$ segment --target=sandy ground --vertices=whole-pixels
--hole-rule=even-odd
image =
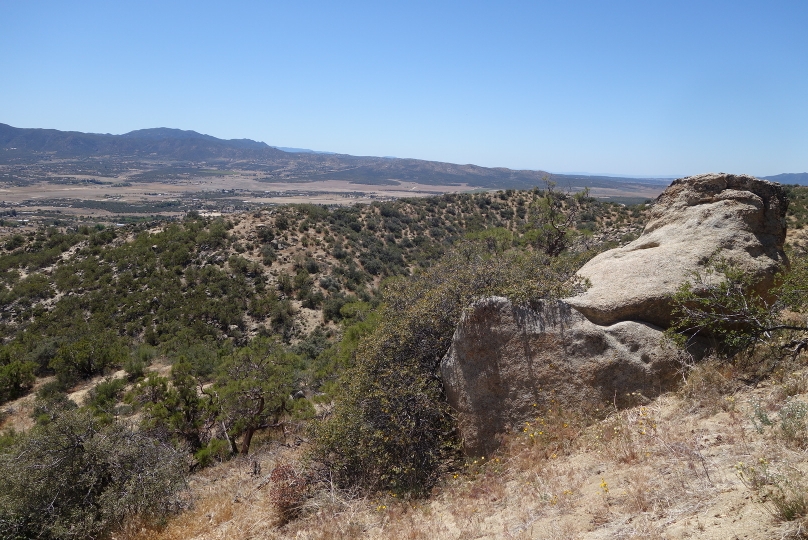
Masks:
[[[306,446],[304,439],[293,434],[283,438],[261,436],[252,455],[206,469],[190,479],[194,507],[170,520],[165,528],[135,531],[118,537],[135,540],[224,539],[230,538],[331,540],[340,538],[433,540],[500,539],[594,540],[617,539],[696,539],[711,540],[792,538],[800,523],[783,521],[772,514],[772,507],[740,472],[739,464],[802,472],[805,467],[805,451],[782,444],[775,426],[759,432],[751,421],[753,403],[760,402],[773,409],[784,400],[780,384],[766,384],[721,396],[707,386],[696,396],[668,395],[651,404],[625,410],[579,432],[566,448],[549,448],[526,432],[510,435],[502,452],[490,456],[486,465],[470,464],[468,469],[447,477],[428,499],[403,501],[383,492],[372,498],[354,498],[321,484],[310,492],[299,517],[286,524],[273,506],[269,473],[276,464],[297,463]],[[263,473],[254,476],[252,462],[258,462]],[[806,375],[800,372],[800,387],[805,391]],[[561,425],[547,423],[543,429],[559,429]]]
[[[0,200],[9,203],[17,203],[47,199],[108,200],[133,202],[172,200],[194,193],[217,192],[236,190],[251,192],[249,199],[255,202],[272,202],[276,203],[321,201],[333,204],[350,204],[355,201],[432,195],[442,193],[470,191],[474,189],[465,184],[448,186],[427,185],[408,182],[393,186],[376,186],[357,184],[346,181],[328,181],[301,183],[273,183],[261,182],[251,176],[229,175],[201,180],[193,180],[170,182],[140,182],[129,185],[61,184],[42,182],[29,186],[5,186],[0,189]],[[237,191],[231,198],[239,201],[246,198]]]

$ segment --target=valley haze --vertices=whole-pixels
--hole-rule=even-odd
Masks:
[[[141,129],[118,135],[17,127],[0,123],[0,204],[23,211],[32,227],[40,219],[69,216],[115,221],[182,214],[191,210],[212,213],[246,211],[262,205],[306,202],[329,205],[343,205],[397,198],[483,190],[530,189],[551,180],[563,191],[579,191],[587,187],[595,198],[630,204],[656,198],[674,177],[617,176],[576,173],[559,174],[540,170],[517,170],[405,158],[358,156],[297,148],[277,147],[249,139],[221,139],[193,131],[168,128]],[[808,173],[772,175],[764,178],[787,184],[808,184]]]

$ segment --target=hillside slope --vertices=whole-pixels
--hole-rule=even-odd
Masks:
[[[209,219],[192,214],[178,222],[147,222],[120,228],[77,226],[60,229],[53,227],[26,234],[13,234],[4,239],[0,268],[0,337],[19,362],[30,362],[38,373],[48,373],[55,354],[85,335],[110,335],[109,342],[131,348],[144,341],[176,356],[198,341],[212,340],[212,350],[230,341],[240,345],[260,334],[281,336],[288,342],[303,339],[318,327],[334,330],[344,303],[371,300],[382,278],[405,275],[433,264],[452,244],[465,237],[486,238],[507,244],[529,245],[537,236],[531,230],[541,192],[537,191],[447,195],[333,209],[312,205],[292,205],[224,218]],[[579,242],[593,246],[637,232],[645,206],[631,208],[589,199],[587,209],[578,216]],[[84,375],[104,372],[100,365]]]
[[[790,371],[755,388],[738,385],[727,368],[709,364],[691,374],[681,391],[664,396],[653,403],[615,412],[587,427],[569,411],[537,419],[506,438],[503,449],[481,462],[470,462],[464,471],[451,475],[425,500],[403,501],[388,493],[372,498],[352,498],[350,494],[326,489],[305,502],[300,517],[287,524],[272,504],[271,485],[264,476],[250,477],[248,463],[240,461],[221,464],[195,477],[191,485],[197,500],[194,509],[170,521],[166,528],[135,532],[129,538],[140,540],[220,539],[238,536],[265,539],[295,538],[313,540],[406,538],[416,540],[512,539],[517,540],[652,540],[696,539],[701,540],[805,538],[805,521],[783,519],[789,508],[805,508],[808,462],[801,442],[788,438],[779,423],[788,402],[808,403],[808,377],[803,370]],[[254,458],[264,471],[297,460],[302,447],[287,444],[292,441],[266,440]],[[760,426],[761,416],[771,420],[771,426]]]
[[[301,460],[313,443],[308,421],[330,414],[337,373],[356,360],[355,343],[373,325],[381,287],[417,285],[416,278],[384,285],[383,280],[431,269],[459,241],[477,242],[489,250],[537,248],[546,211],[545,191],[444,195],[335,209],[299,204],[212,219],[190,214],[181,220],[144,223],[118,228],[54,228],[4,237],[0,268],[1,385],[0,454],[21,435],[10,431],[46,425],[76,404],[105,422],[125,422],[184,449],[194,471],[182,511],[165,522],[129,522],[116,538],[433,538],[797,538],[808,510],[804,435],[808,395],[803,355],[754,380],[739,361],[709,362],[700,367],[682,365],[683,386],[677,393],[618,412],[608,407],[586,416],[561,406],[550,408],[506,436],[501,451],[482,460],[452,463],[426,498],[383,489],[365,497],[335,488],[333,475]],[[249,455],[230,457],[223,440],[243,433],[218,427],[227,418],[214,411],[228,384],[223,369],[270,335],[287,355],[291,387],[280,397],[292,404],[284,420],[256,432]],[[638,234],[648,209],[582,199],[574,220],[573,250],[602,249],[625,242]],[[299,471],[305,489],[285,507],[272,474],[278,464]],[[806,221],[804,189],[793,189],[790,224],[801,228]],[[182,415],[165,415],[160,395],[179,413],[215,413],[189,425]]]

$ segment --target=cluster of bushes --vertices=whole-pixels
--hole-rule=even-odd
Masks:
[[[156,439],[142,431],[132,430],[119,423],[100,422],[89,410],[63,410],[51,420],[11,439],[0,452],[0,476],[3,480],[3,488],[0,492],[0,538],[84,539],[101,537],[120,526],[123,520],[136,516],[140,519],[153,522],[179,506],[187,469],[183,454],[170,445]]]
[[[206,220],[194,215],[152,233],[144,223],[123,229],[87,228],[70,233],[44,232],[9,242],[0,291],[6,306],[0,322],[0,402],[28,393],[38,375],[55,374],[57,379],[39,389],[34,414],[38,426],[25,434],[0,437],[0,475],[9,474],[9,491],[0,495],[0,532],[9,537],[100,537],[133,516],[157,518],[177,499],[185,471],[249,451],[255,433],[314,415],[310,400],[295,398],[300,387],[335,401],[334,413],[315,426],[316,458],[329,467],[338,483],[372,489],[424,492],[459,455],[454,422],[444,401],[437,368],[463,309],[477,296],[506,295],[518,303],[548,302],[568,294],[579,284],[572,275],[589,253],[571,250],[581,218],[598,219],[606,207],[585,196],[563,196],[549,187],[545,190],[440,196],[329,210],[315,205],[295,205],[277,210],[273,226],[260,227],[244,247],[227,220]],[[279,274],[276,287],[269,287],[265,268],[274,264],[286,241],[315,242],[333,256],[326,265],[308,255],[297,260],[292,274]],[[324,320],[341,323],[340,339],[321,328],[291,344],[296,314],[292,299],[311,309],[322,309]],[[74,382],[124,367],[127,379],[107,379],[93,388],[84,406],[77,408],[64,393]],[[160,353],[173,363],[169,377],[147,370],[149,362]],[[246,334],[248,317],[270,323],[258,336]],[[46,491],[55,489],[60,503],[44,507]],[[36,471],[37,484],[25,486],[24,472]],[[125,427],[120,418],[139,418],[136,431]],[[66,475],[76,475],[74,484],[56,487]],[[242,254],[248,250],[260,257],[260,264]],[[66,459],[78,469],[58,465]],[[373,288],[383,278],[380,296]]]
[[[794,314],[804,313],[808,305],[808,253],[800,249],[791,249],[788,253],[789,267],[782,270],[773,289],[765,297],[754,290],[752,278],[730,262],[719,257],[707,263],[702,273],[693,276],[692,283],[685,283],[674,296],[676,323],[667,331],[670,338],[681,345],[696,337],[712,339],[716,355],[735,361],[743,360],[756,370],[755,378],[766,376],[779,366],[786,356],[794,358],[808,347],[808,327],[803,318]]]
[[[0,400],[13,399],[30,387],[30,375],[56,374],[65,387],[79,379],[101,374],[110,368],[123,366],[134,353],[138,343],[145,342],[171,354],[186,350],[193,343],[213,342],[217,349],[226,339],[242,342],[246,314],[269,318],[271,331],[287,335],[294,322],[292,305],[279,299],[274,290],[268,290],[262,268],[240,256],[221,257],[229,243],[227,222],[192,219],[170,224],[158,233],[138,232],[132,241],[116,241],[116,232],[111,229],[77,232],[52,249],[46,241],[60,239],[59,234],[42,233],[45,244],[37,245],[37,238],[0,259],[7,268],[7,277],[0,288],[0,297],[5,308],[0,315],[0,335],[6,343],[0,352]],[[83,242],[72,257],[59,261],[48,273],[34,271],[43,260],[37,254],[51,249],[66,250],[75,240]],[[23,269],[31,273],[23,279],[14,279],[14,273]]]
[[[258,337],[243,346],[216,349],[193,347],[174,361],[169,378],[142,368],[156,350],[144,344],[138,351],[139,368],[129,369],[129,378],[109,378],[93,387],[81,408],[68,398],[58,380],[41,386],[34,403],[35,428],[21,434],[6,432],[0,439],[0,477],[4,478],[0,499],[0,538],[98,538],[137,519],[152,523],[181,505],[185,477],[191,470],[249,452],[254,434],[263,429],[282,428],[289,419],[308,419],[314,414],[310,401],[294,395],[307,373],[306,359],[318,356],[327,345],[321,335],[298,344],[299,355],[276,339]],[[84,347],[78,347],[77,366],[88,359]]]
[[[505,295],[520,303],[548,302],[573,293],[580,284],[573,275],[587,255],[567,253],[552,257],[543,251],[517,249],[483,241],[461,243],[430,268],[413,276],[387,282],[382,292],[383,302],[374,326],[353,346],[341,380],[334,413],[316,428],[317,457],[328,465],[339,483],[367,488],[422,492],[429,488],[458,455],[458,442],[455,423],[445,401],[438,371],[440,359],[447,349],[463,309],[475,298],[490,295]]]
[[[799,229],[803,229],[808,223],[808,187],[794,185],[785,187],[789,199],[788,218],[788,224],[790,228]]]
[[[639,220],[643,211],[632,213],[622,205],[596,201],[583,192],[572,197],[548,186],[543,189],[524,191],[507,190],[492,194],[448,194],[435,197],[407,199],[336,209],[330,212],[314,205],[291,205],[279,211],[279,219],[289,230],[328,232],[325,238],[333,256],[339,260],[347,260],[351,254],[361,262],[361,271],[372,276],[407,275],[412,267],[427,267],[440,257],[448,247],[468,234],[497,227],[512,231],[517,242],[528,243],[541,237],[546,239],[553,228],[547,218],[569,217],[563,228],[591,230],[598,220],[613,219],[616,224]],[[537,224],[542,228],[549,227],[541,231],[536,231]]]
[[[187,449],[203,466],[214,455],[248,454],[253,436],[257,431],[280,426],[286,417],[303,418],[311,415],[310,403],[306,400],[296,400],[292,397],[304,376],[306,370],[305,359],[289,350],[276,341],[266,338],[258,338],[243,347],[238,347],[215,361],[215,368],[207,374],[186,357],[180,357],[172,367],[170,379],[151,372],[138,381],[124,399],[132,408],[129,413],[141,411],[143,418],[141,428],[163,440],[169,440]]]

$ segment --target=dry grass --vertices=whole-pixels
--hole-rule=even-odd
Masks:
[[[239,459],[205,470],[193,478],[191,488],[196,501],[191,510],[172,519],[166,526],[119,536],[128,540],[210,539],[225,538],[291,538],[325,540],[346,538],[434,540],[463,539],[557,539],[750,538],[799,538],[808,525],[803,516],[785,522],[767,494],[787,477],[759,473],[753,480],[739,475],[739,464],[753,465],[765,459],[771,471],[788,471],[788,482],[803,482],[808,463],[804,450],[785,445],[775,426],[759,432],[752,421],[754,403],[782,403],[789,398],[806,399],[806,376],[799,370],[757,388],[737,387],[717,365],[705,365],[680,393],[667,395],[650,404],[614,412],[586,427],[587,420],[557,414],[535,419],[517,432],[504,437],[501,451],[446,478],[427,500],[400,500],[387,493],[371,499],[355,497],[332,488],[327,481],[311,492],[296,518],[286,523],[271,503],[265,477],[251,477],[249,463]],[[265,472],[275,465],[295,461],[302,450],[268,442],[255,455]],[[788,494],[795,499],[801,492],[797,488]]]

